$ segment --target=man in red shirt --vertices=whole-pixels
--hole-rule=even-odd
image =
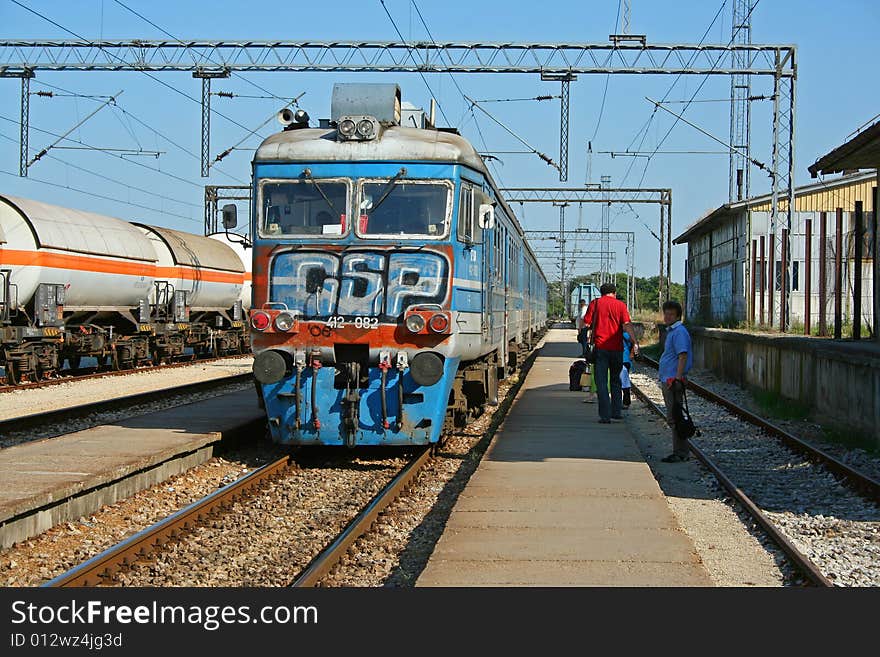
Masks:
[[[632,355],[638,355],[639,349],[634,328],[626,305],[616,298],[616,285],[609,283],[601,285],[600,292],[601,296],[590,304],[585,317],[585,325],[591,328],[591,342],[596,348],[595,373],[598,399],[599,423],[609,424],[612,419],[622,420],[622,395],[620,373],[623,366],[623,332],[627,331],[632,338]]]

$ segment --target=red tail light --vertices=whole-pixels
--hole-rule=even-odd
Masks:
[[[429,327],[434,333],[445,333],[449,326],[449,318],[444,314],[434,314],[428,322]]]
[[[252,313],[251,320],[251,324],[254,329],[261,331],[265,331],[270,326],[271,322],[269,315],[267,313],[260,311]]]

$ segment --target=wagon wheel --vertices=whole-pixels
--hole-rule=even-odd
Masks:
[[[20,375],[18,371],[14,361],[10,361],[6,360],[5,366],[6,378],[8,385],[13,386],[17,385],[21,382]]]
[[[77,370],[80,368],[81,360],[81,356],[72,356],[68,358],[69,369],[73,370]]]

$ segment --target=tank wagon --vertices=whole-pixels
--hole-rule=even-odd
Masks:
[[[471,144],[454,130],[435,129],[423,114],[401,125],[400,89],[395,85],[335,85],[330,119],[313,129],[305,112],[281,111],[279,118],[286,128],[262,142],[253,159],[253,306],[249,315],[255,374],[265,405],[272,437],[277,442],[301,445],[409,445],[437,443],[449,427],[462,425],[497,400],[498,381],[513,370],[521,354],[536,343],[546,325],[546,280],[515,216],[501,196],[484,163]]]
[[[249,306],[242,295],[247,277],[246,266],[223,236],[205,237],[7,195],[0,195],[0,362],[10,383],[53,375],[67,361],[72,368],[78,367],[82,358],[90,357],[121,370],[150,362],[159,363],[184,356],[188,347],[196,354],[225,354],[246,352],[250,346],[242,312]]]

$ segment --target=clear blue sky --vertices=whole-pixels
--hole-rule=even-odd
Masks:
[[[104,153],[71,150],[53,152],[62,161],[44,159],[31,168],[30,176],[114,198],[108,200],[9,175],[18,170],[19,81],[0,78],[0,191],[199,233],[202,222],[202,184],[231,184],[248,180],[254,137],[227,158],[207,181],[198,176],[199,106],[139,73],[40,73],[31,88],[37,92],[45,82],[82,94],[107,95],[124,89],[118,105],[190,151],[184,152],[117,110],[105,109],[71,136],[94,146],[166,151],[158,158],[128,158],[168,176]],[[875,83],[880,4],[874,0],[761,0],[752,18],[754,43],[795,43],[798,47],[797,183],[808,182],[806,167],[880,110],[880,91]],[[126,0],[126,4],[180,39],[394,40],[398,36],[378,0],[339,0],[333,3],[178,2]],[[619,0],[576,0],[548,3],[497,1],[431,3],[420,0],[419,5],[435,40],[603,42],[614,29]],[[594,136],[593,150],[625,150],[653,112],[644,96],[661,97],[675,80],[673,76],[619,76],[610,78],[602,122],[597,125],[606,76],[582,76],[572,87],[570,185],[586,180],[586,141]],[[674,188],[674,234],[727,199],[727,157],[722,155],[657,155],[644,175],[643,186]],[[167,38],[112,0],[21,0],[25,4],[86,38]],[[407,100],[426,107],[431,94],[417,74],[360,75],[268,73],[246,75],[279,96],[290,97],[306,92],[300,103],[315,118],[329,115],[330,90],[335,81],[397,81]],[[632,30],[657,43],[698,42],[721,6],[721,0],[652,2],[632,0]],[[487,104],[487,108],[538,149],[557,157],[559,102]],[[49,99],[34,97],[31,104],[31,147],[35,152],[55,139],[35,129],[64,132],[98,105],[91,99],[63,97]],[[558,84],[523,75],[457,76],[466,94],[479,99],[558,94]],[[638,217],[626,209],[612,208],[613,230],[637,230],[637,273],[650,276],[657,271],[657,245],[642,222],[656,230],[658,212],[645,208]],[[6,0],[0,0],[0,39],[70,38],[69,34]],[[505,186],[559,185],[556,172],[532,155],[506,155],[496,168]],[[448,74],[426,77],[452,123],[463,119],[462,130],[482,151],[475,122]],[[214,99],[214,107],[246,126],[256,127],[278,108],[277,99]],[[636,185],[642,177],[644,159],[623,179],[632,160],[593,154],[592,178],[610,174],[613,185]],[[727,103],[692,104],[686,117],[726,141],[729,117]],[[752,130],[753,156],[770,162],[770,106],[768,101],[754,103]],[[409,0],[385,0],[405,39],[428,39]],[[684,124],[677,125],[662,150],[716,150],[720,147]],[[247,132],[215,115],[212,122],[212,156],[239,142]],[[522,146],[477,111],[477,119],[490,150],[520,150]],[[523,222],[527,229],[558,225],[557,209],[527,206]],[[730,40],[731,5],[729,0],[705,41],[725,44]],[[651,151],[674,120],[660,112],[650,124],[643,148]],[[187,73],[165,73],[161,79],[196,98],[200,84]],[[718,76],[706,83],[697,99],[723,99],[729,94],[729,80]],[[213,89],[253,95],[261,93],[239,78],[216,82]],[[702,78],[684,76],[668,98],[690,98]],[[584,227],[599,228],[599,205],[584,206]],[[685,248],[674,247],[673,279],[682,281]],[[752,192],[767,192],[767,176],[753,171]],[[108,181],[75,166],[174,200],[168,200]],[[755,78],[753,94],[770,93],[771,81]],[[569,208],[569,225],[577,225],[578,208]],[[260,132],[274,131],[274,121]]]

